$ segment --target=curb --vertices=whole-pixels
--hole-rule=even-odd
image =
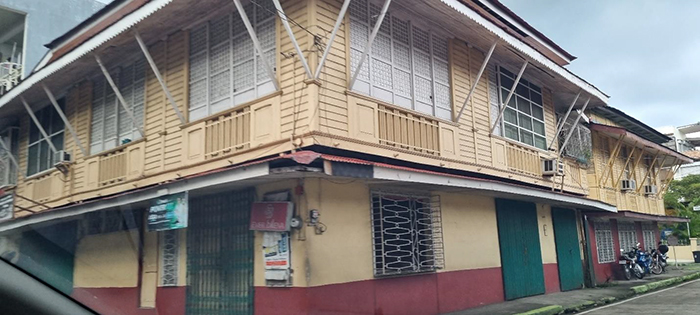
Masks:
[[[591,308],[624,300],[638,294],[642,294],[659,289],[671,286],[680,283],[700,278],[700,272],[696,272],[691,274],[653,282],[643,285],[631,287],[629,292],[623,296],[618,297],[610,296],[593,301],[584,301],[574,304],[566,306],[556,305],[550,305],[525,312],[516,314],[517,315],[550,315],[576,313]]]

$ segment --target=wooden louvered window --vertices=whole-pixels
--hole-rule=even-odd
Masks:
[[[264,63],[256,52],[254,45],[238,12],[234,12],[206,22],[190,30],[189,51],[189,121],[194,121],[250,101],[275,91],[274,84],[265,69]],[[255,4],[251,3],[245,6],[245,11],[255,29],[267,62],[275,71],[276,59],[276,10],[271,0],[257,0]]]
[[[90,153],[95,154],[142,138],[137,128],[143,126],[144,118],[144,107],[146,63],[145,59],[141,58],[135,62],[112,70],[110,74],[118,88],[128,107],[134,115],[134,122],[121,104],[113,90],[105,78],[101,76],[93,81],[92,112],[90,139]]]
[[[452,110],[447,37],[441,35],[427,27],[420,26],[390,9],[382,24],[352,89],[372,96],[387,102],[447,120],[452,120]],[[373,27],[381,10],[379,6],[367,0],[357,0],[350,3],[350,23],[351,71],[355,71],[362,55]]]

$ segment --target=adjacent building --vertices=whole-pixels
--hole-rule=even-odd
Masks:
[[[95,0],[0,0],[0,96],[23,78],[29,75],[48,50],[44,45],[84,20],[104,6],[102,2]]]
[[[18,174],[3,196],[12,207],[0,223],[0,253],[101,313],[165,314],[270,313],[300,314],[340,312],[398,314],[445,313],[533,295],[576,289],[613,279],[619,250],[637,239],[649,247],[658,240],[657,222],[685,220],[664,215],[662,196],[675,168],[692,160],[662,145],[668,138],[608,105],[608,96],[564,67],[576,58],[495,0],[382,1],[366,0],[206,0],[117,0],[48,45],[50,49],[32,75],[0,98],[1,129],[12,128],[3,164],[14,166]],[[40,263],[51,260],[51,269]]]
[[[675,179],[681,179],[688,175],[695,175],[700,174],[700,151],[698,151],[696,147],[700,147],[700,123],[696,123],[678,127],[674,127],[672,134],[667,135],[673,139],[666,145],[693,158],[695,162],[682,166],[675,175]]]

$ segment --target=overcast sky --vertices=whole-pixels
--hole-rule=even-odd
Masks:
[[[700,1],[687,0],[679,1],[635,0],[501,0],[505,5],[563,48],[578,58],[567,67],[611,96],[610,105],[620,109],[653,127],[677,126],[700,121],[700,32],[700,17]]]

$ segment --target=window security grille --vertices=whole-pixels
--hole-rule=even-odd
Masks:
[[[452,119],[451,99],[448,56],[448,40],[428,30],[422,29],[408,21],[388,13],[370,50],[368,58],[361,69],[353,89],[394,104],[445,119]],[[380,12],[380,7],[367,0],[357,0],[350,3],[350,28],[351,70],[355,70],[363,53],[371,31]]]
[[[522,78],[521,79],[503,114],[503,125],[505,137],[545,150],[547,149],[545,129],[543,103],[542,100],[542,91],[540,87]],[[499,95],[501,104],[505,101],[515,81],[516,75],[502,67],[498,67]]]
[[[179,230],[166,230],[161,233],[161,264],[162,268],[161,283],[162,286],[177,286],[178,279],[179,259]]]
[[[571,113],[565,122],[561,132],[558,137],[560,147],[572,128],[576,129],[570,138],[565,148],[563,148],[563,154],[570,157],[577,159],[577,161],[588,164],[592,156],[592,146],[591,133],[589,129],[579,122],[575,127],[573,124],[578,114],[572,111]],[[558,119],[564,118],[562,116]]]
[[[190,31],[189,54],[190,61],[189,84],[189,120],[194,121],[249,101],[274,91],[274,85],[265,70],[262,60],[256,52],[252,41],[238,11],[216,18],[194,28]],[[245,6],[245,10],[256,32],[266,59],[273,68],[276,64],[276,31],[275,8],[271,0],[258,0]]]
[[[142,58],[135,62],[117,69],[110,73],[124,99],[131,110],[136,121],[133,121],[121,105],[112,88],[103,76],[93,81],[93,93],[90,144],[90,152],[93,154],[110,149],[141,138],[138,127],[143,125],[144,117],[144,105],[146,61]]]
[[[444,257],[440,205],[439,196],[420,196],[373,191],[371,199],[372,231],[374,266],[374,276],[381,276],[405,274],[433,271],[444,267]]]
[[[609,263],[615,261],[615,253],[611,228],[609,222],[594,222],[595,235],[598,258],[598,263]]]
[[[636,233],[635,227],[634,223],[626,222],[618,222],[618,230],[620,245],[621,249],[628,251],[638,243]]]
[[[655,249],[657,245],[656,236],[655,229],[656,231],[655,225],[646,223],[642,225],[643,238],[645,250],[650,251],[653,249]]]
[[[0,145],[0,187],[12,185],[16,184],[17,174],[17,170],[10,157],[11,154],[17,157],[19,142],[18,132],[19,128],[13,127],[0,132],[0,141],[4,141],[5,147],[10,151],[5,151]]]
[[[45,171],[53,167],[53,153],[47,141],[45,141],[42,134],[32,120],[30,123],[29,142],[27,154],[28,154],[27,169],[27,176],[29,176]],[[64,140],[64,125],[63,121],[52,105],[49,105],[34,113],[40,123],[46,132],[49,138],[57,150],[63,150]],[[63,111],[65,108],[65,99],[61,98],[56,101]]]

